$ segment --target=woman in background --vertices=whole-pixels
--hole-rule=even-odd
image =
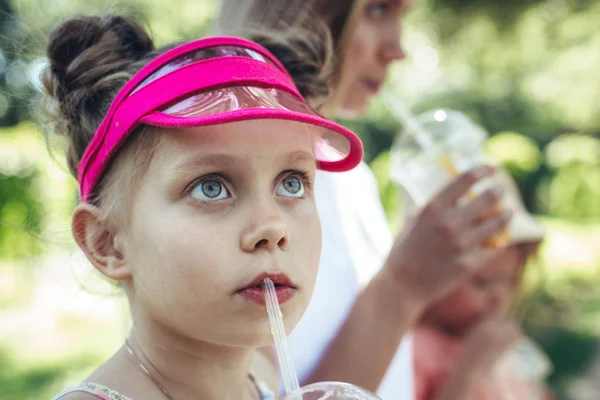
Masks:
[[[301,384],[320,381],[343,381],[352,383],[378,393],[385,400],[412,400],[414,396],[410,335],[405,335],[428,305],[450,292],[467,279],[471,272],[486,264],[499,250],[481,247],[482,243],[504,229],[510,220],[509,211],[494,212],[495,206],[501,195],[501,188],[495,186],[467,204],[459,207],[456,202],[479,180],[493,173],[492,168],[482,167],[462,175],[408,220],[401,234],[394,240],[387,224],[374,177],[367,164],[363,163],[352,171],[340,174],[318,173],[316,198],[322,225],[323,245],[317,281],[309,308],[289,338]],[[279,43],[299,26],[320,21],[329,29],[335,56],[330,62],[330,74],[324,77],[332,80],[333,91],[329,94],[320,87],[305,85],[298,71],[292,71],[300,92],[329,117],[362,118],[370,100],[377,94],[385,79],[389,65],[406,57],[400,43],[402,21],[413,0],[224,0],[216,25],[217,34],[240,35],[256,40],[282,60],[289,55]],[[312,55],[316,61],[325,55],[315,50]],[[266,28],[272,28],[272,35],[257,34]],[[483,215],[493,215],[481,224]]]

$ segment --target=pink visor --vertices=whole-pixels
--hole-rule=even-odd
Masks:
[[[82,201],[88,202],[110,161],[129,135],[141,124],[169,128],[195,127],[258,119],[278,119],[301,122],[318,128],[315,152],[318,168],[328,171],[339,172],[352,169],[361,161],[363,153],[361,142],[356,135],[349,130],[323,117],[305,102],[288,73],[278,60],[264,48],[250,41],[231,37],[217,37],[194,41],[177,47],[157,57],[135,75],[119,92],[85,152],[78,166],[78,177]]]

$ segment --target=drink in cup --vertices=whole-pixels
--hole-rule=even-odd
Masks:
[[[425,112],[411,119],[404,130],[395,141],[391,153],[391,179],[404,187],[417,206],[422,206],[462,173],[486,163],[482,149],[488,136],[485,131],[460,112],[444,109],[440,109]],[[473,198],[492,185],[497,177],[491,177],[475,184],[463,201]],[[495,237],[485,245],[496,247],[506,246],[509,241],[508,229]],[[499,212],[502,207],[500,203],[494,212]]]

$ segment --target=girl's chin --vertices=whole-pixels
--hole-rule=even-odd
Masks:
[[[264,322],[257,323],[255,327],[246,326],[244,337],[239,340],[238,346],[253,348],[268,347],[274,345],[274,338],[271,330],[271,326],[268,319]],[[288,337],[298,322],[296,317],[292,322],[290,318],[285,318],[284,323],[285,331]]]

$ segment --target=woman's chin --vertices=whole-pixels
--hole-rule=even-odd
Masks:
[[[367,108],[370,98],[365,98],[365,102],[353,102],[350,104],[344,105],[337,110],[336,116],[343,119],[350,120],[359,120],[363,118],[366,113]]]

